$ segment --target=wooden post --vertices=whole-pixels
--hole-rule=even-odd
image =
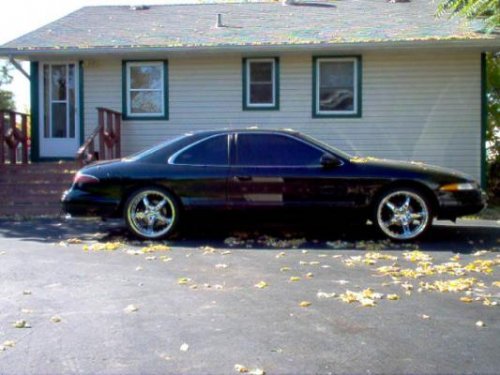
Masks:
[[[103,109],[99,108],[98,109],[98,116],[99,136],[99,158],[100,160],[104,160],[106,159],[104,142],[104,114]]]
[[[5,113],[4,111],[0,111],[0,165],[3,165],[5,162],[4,146],[5,140],[4,138],[5,134],[4,119],[5,121]]]
[[[116,131],[115,129],[116,138],[115,143],[116,141],[115,152],[115,158],[120,158],[121,156],[121,114],[115,113],[115,121]]]
[[[27,119],[27,115],[25,114],[21,114],[22,128],[22,141],[21,139],[22,145],[22,163],[24,164],[28,164],[28,132]]]
[[[15,140],[16,130],[16,116],[14,112],[10,111],[9,112],[9,117],[10,127],[12,134],[12,135]],[[17,162],[17,147],[14,147],[10,146],[10,163],[12,164],[16,164]]]

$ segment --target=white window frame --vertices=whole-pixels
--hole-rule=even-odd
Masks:
[[[316,59],[316,87],[315,98],[316,106],[315,111],[316,115],[357,115],[359,106],[358,99],[358,95],[359,65],[359,59],[355,57],[322,57]],[[336,110],[330,111],[320,110],[320,100],[321,64],[323,62],[353,62],[353,71],[354,75],[353,80],[353,110]]]
[[[164,61],[141,61],[139,62],[126,62],[126,89],[127,117],[131,118],[138,117],[165,117],[165,80]],[[161,89],[132,89],[131,86],[130,72],[132,67],[141,67],[144,66],[153,66],[161,68]],[[161,92],[161,112],[149,113],[133,113],[131,106],[131,93],[135,91],[137,92],[142,91]]]
[[[246,104],[245,102],[247,108],[275,108],[276,106],[276,62],[275,58],[248,58],[245,65],[246,85],[245,89],[246,95]],[[261,63],[263,62],[272,64],[272,103],[251,103],[250,91],[251,83],[251,63]],[[270,83],[268,82],[255,82],[258,83]]]

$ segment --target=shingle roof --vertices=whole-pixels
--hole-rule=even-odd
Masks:
[[[119,48],[152,48],[203,47],[266,45],[270,46],[392,42],[440,40],[457,40],[486,39],[494,37],[476,32],[468,22],[460,18],[449,19],[445,17],[438,19],[434,16],[437,0],[413,0],[409,2],[393,3],[386,0],[346,0],[330,1],[324,0],[298,5],[283,6],[279,1],[271,2],[218,3],[182,5],[155,5],[143,10],[134,10],[127,6],[105,6],[85,7],[30,33],[3,45],[1,49],[20,50],[35,50]],[[217,13],[222,14],[224,27],[215,28]]]

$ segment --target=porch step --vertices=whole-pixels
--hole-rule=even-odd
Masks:
[[[0,165],[0,216],[20,216],[24,217],[39,216],[52,216],[61,214],[61,207],[59,202],[63,191],[69,188],[73,179],[74,175],[79,168],[76,162],[62,162],[57,163],[36,163],[25,165]]]

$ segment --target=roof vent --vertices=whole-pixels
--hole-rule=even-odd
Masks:
[[[131,5],[130,8],[130,10],[137,11],[147,10],[150,9],[150,6],[146,5]]]
[[[217,13],[216,16],[216,22],[215,27],[218,28],[224,27],[222,19],[222,15],[221,13]]]

